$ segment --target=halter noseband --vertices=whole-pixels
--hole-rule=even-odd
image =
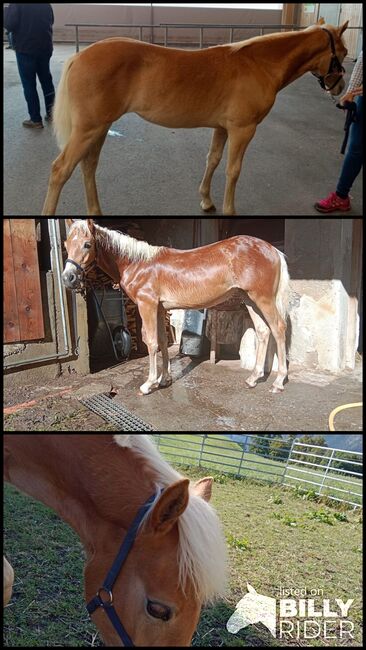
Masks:
[[[65,266],[68,262],[69,263],[75,266],[77,270],[81,272],[83,276],[87,274],[87,273],[92,267],[96,265],[96,262],[94,261],[92,262],[88,265],[84,267],[84,268],[73,260],[69,259],[68,258],[65,262]]]
[[[140,526],[147,512],[156,499],[162,494],[163,490],[161,488],[157,493],[151,496],[141,508],[138,512],[131,526],[128,531],[116,558],[104,582],[102,587],[98,589],[96,596],[88,603],[87,608],[90,615],[91,615],[100,608],[104,610],[125,647],[135,647],[123,624],[122,624],[114,607],[113,588],[136,540]],[[108,598],[102,599],[103,594]]]
[[[333,36],[331,32],[325,28],[320,28],[327,33],[330,39],[330,42],[332,53],[329,69],[327,74],[323,76],[313,72],[312,73],[317,79],[322,89],[327,91],[331,91],[339,82],[341,78],[345,72],[345,68],[341,64],[336,54],[335,45]],[[339,76],[331,87],[328,87],[327,88],[325,78],[335,72],[339,72]]]

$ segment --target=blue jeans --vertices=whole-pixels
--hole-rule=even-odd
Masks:
[[[46,113],[50,115],[55,96],[55,91],[49,65],[52,54],[48,53],[40,52],[36,54],[27,54],[16,52],[17,63],[30,118],[34,122],[41,122],[40,103],[37,88],[37,75],[41,85],[45,101]]]
[[[351,125],[347,150],[342,169],[338,182],[336,190],[337,195],[344,199],[348,197],[351,188],[363,165],[363,149],[362,145],[363,137],[363,97],[358,95],[355,99],[357,107],[357,116],[356,121]]]

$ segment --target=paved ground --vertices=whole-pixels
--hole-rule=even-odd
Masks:
[[[5,431],[100,431],[113,430],[98,416],[92,414],[76,399],[113,390],[118,394],[113,398],[159,431],[187,432],[192,431],[296,431],[300,432],[327,431],[329,415],[333,409],[342,404],[362,401],[362,367],[359,361],[355,371],[346,372],[338,376],[307,372],[302,369],[292,370],[285,392],[281,395],[273,395],[268,391],[275,377],[261,384],[253,391],[245,389],[244,382],[249,373],[240,369],[238,361],[221,361],[214,367],[207,361],[200,363],[189,358],[177,356],[178,349],[175,345],[170,349],[174,382],[172,386],[144,397],[139,395],[139,387],[147,377],[148,360],[145,358],[131,361],[87,377],[65,376],[38,386],[32,385],[19,386],[17,375],[5,376],[5,407],[15,406],[14,412],[5,416]],[[362,431],[361,408],[341,412],[336,419],[336,430],[356,432]],[[34,399],[36,403],[19,407],[20,403]]]
[[[344,116],[309,73],[280,92],[273,110],[259,127],[246,155],[237,193],[237,212],[243,216],[318,215],[312,204],[334,189],[343,158],[339,153],[343,138]],[[102,152],[98,175],[101,204],[106,215],[146,216],[150,215],[187,216],[200,215],[198,188],[204,169],[211,133],[209,129],[183,130],[164,129],[148,123],[130,113],[114,124]],[[28,117],[13,50],[4,50],[5,59],[4,74],[4,215],[11,216],[39,215],[45,197],[50,164],[59,153],[50,126],[41,131],[29,131],[20,124]],[[62,192],[58,214],[65,216],[85,216],[85,204],[80,172],[76,171]],[[53,80],[58,83],[63,62],[75,51],[73,45],[56,45],[52,63]],[[223,161],[214,176],[213,197],[221,215],[225,181],[225,166]],[[352,191],[352,216],[362,216],[362,184],[359,176]],[[353,63],[346,63],[348,80]]]

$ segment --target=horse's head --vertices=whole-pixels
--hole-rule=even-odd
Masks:
[[[202,605],[205,600],[214,596],[214,585],[225,559],[225,546],[221,550],[220,534],[216,518],[207,502],[211,495],[212,479],[205,479],[190,488],[190,481],[183,479],[166,488],[162,494],[157,497],[139,531],[134,544],[119,574],[113,589],[113,604],[118,617],[134,645],[148,647],[158,646],[169,647],[189,646],[198,623]],[[94,547],[85,574],[87,599],[92,598],[104,580],[115,560],[121,541],[121,534],[127,535],[120,527],[112,525],[94,540]],[[93,616],[108,646],[122,646],[121,639],[109,617],[99,607]],[[214,571],[213,561],[216,567],[216,575]]]
[[[69,289],[79,289],[83,276],[96,260],[97,253],[95,239],[95,225],[92,219],[82,220],[78,220],[74,223],[73,219],[66,219],[67,223],[70,229],[65,246],[67,251],[68,257],[62,277],[65,287]]]
[[[342,36],[348,26],[348,21],[338,28],[328,24],[324,24],[324,20],[320,19],[319,23],[315,26],[308,28],[310,30],[316,30],[319,34],[319,39],[321,38],[325,45],[322,49],[316,61],[316,68],[310,72],[316,76],[322,88],[327,91],[332,95],[339,95],[345,88],[344,75],[345,71],[342,65],[344,59],[348,52],[342,40]]]

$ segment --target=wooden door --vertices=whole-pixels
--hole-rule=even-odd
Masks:
[[[42,302],[35,223],[35,219],[3,219],[4,229],[4,328],[4,343],[13,343],[43,339],[45,335]]]

